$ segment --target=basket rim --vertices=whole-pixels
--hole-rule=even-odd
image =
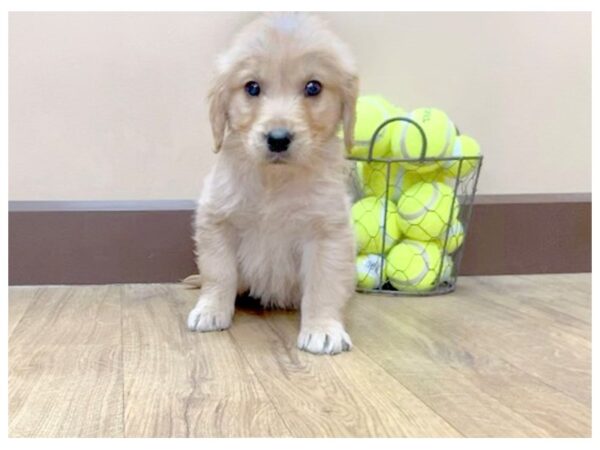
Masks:
[[[384,157],[375,157],[348,155],[347,154],[346,159],[351,161],[372,162],[395,163],[403,163],[401,162],[410,163],[436,162],[445,161],[483,161],[483,155],[477,156],[466,156],[446,157],[442,157],[408,158]]]

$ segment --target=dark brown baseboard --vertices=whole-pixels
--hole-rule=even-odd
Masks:
[[[578,194],[571,196],[565,195],[555,196],[555,201],[551,200],[552,196],[509,196],[497,198],[495,203],[493,196],[481,199],[474,206],[460,271],[464,275],[489,275],[545,273],[574,273],[591,271],[591,196],[582,196]]]
[[[176,282],[195,271],[191,233],[194,201],[158,201],[154,202],[9,202],[9,284],[14,285],[53,284],[82,284]],[[466,275],[591,272],[591,196],[587,194],[478,196],[473,212],[460,273]]]

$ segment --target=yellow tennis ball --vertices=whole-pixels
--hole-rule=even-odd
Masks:
[[[383,248],[385,253],[400,239],[400,231],[398,223],[397,209],[394,203],[388,200],[387,203],[383,199],[375,197],[367,197],[360,200],[353,205],[351,211],[352,220],[356,241],[357,253],[381,253]],[[384,236],[384,217],[386,218],[385,229],[385,239]],[[387,214],[384,214],[385,210],[385,205],[387,205]]]
[[[366,196],[370,196],[383,197],[386,193],[386,179],[388,176],[387,171],[389,166],[389,178],[387,194],[390,201],[397,202],[403,193],[410,187],[418,182],[431,182],[435,181],[444,182],[444,174],[440,171],[432,172],[424,174],[418,173],[412,170],[408,170],[398,163],[392,162],[387,163],[379,162],[365,162],[359,161],[356,166],[357,174],[362,192]]]
[[[358,98],[356,106],[356,122],[354,132],[354,144],[351,150],[351,155],[359,157],[369,157],[369,146],[373,135],[381,123],[393,117],[398,114],[398,110],[390,103],[382,97],[376,95],[374,96],[362,96]],[[372,156],[377,158],[386,156],[389,152],[390,139],[391,133],[391,126],[385,126],[378,134],[375,140]]]
[[[456,135],[456,129],[453,123],[443,111],[433,108],[420,108],[411,112],[408,117],[420,125],[425,134],[427,143],[425,158],[431,158],[447,157],[451,153]],[[418,160],[421,156],[423,144],[422,137],[418,129],[414,124],[404,121],[394,122],[391,135],[391,155],[397,158]],[[435,171],[441,168],[437,162],[416,162],[403,162],[407,168],[423,173]]]
[[[402,190],[408,188],[405,178],[405,170],[396,163],[364,162],[358,162],[357,169],[361,183],[362,190],[365,196],[371,196],[382,197],[386,195],[386,180],[388,176],[387,170],[389,166],[389,182],[387,185],[387,191],[388,199],[396,203],[399,198]]]
[[[366,255],[360,255],[357,257],[356,264],[357,286],[366,289],[377,289],[387,282],[387,276],[385,272],[385,258],[379,254],[370,254]]]
[[[457,219],[453,220],[448,231],[448,235],[446,244],[445,251],[450,254],[454,253],[463,244],[464,238],[464,229],[462,223]],[[444,249],[444,242],[446,239],[446,234],[442,233],[440,237],[436,240],[440,247]]]
[[[410,187],[402,196],[398,203],[399,225],[403,234],[412,239],[426,241],[441,237],[452,220],[458,216],[459,211],[458,200],[454,200],[454,190],[446,184],[439,182],[419,182]]]
[[[386,259],[386,273],[392,286],[398,290],[405,291],[426,291],[435,288],[442,259],[442,255],[441,250],[438,245],[432,242],[424,242],[405,239],[391,249]]]
[[[471,137],[465,135],[461,135],[456,137],[452,152],[447,156],[458,157],[477,157],[481,156],[480,147],[478,143]],[[479,163],[479,160],[471,160],[467,159],[462,161],[462,167],[459,160],[449,160],[441,162],[441,165],[445,173],[449,176],[463,178],[472,173]],[[460,177],[458,173],[460,167]]]

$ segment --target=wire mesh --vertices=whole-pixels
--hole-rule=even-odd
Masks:
[[[451,292],[455,290],[459,270],[482,162],[482,156],[448,156],[435,158],[427,157],[427,136],[419,124],[408,117],[395,117],[382,122],[372,135],[367,157],[348,156],[352,163],[352,187],[353,197],[352,218],[357,246],[357,291],[362,292],[396,295],[433,295]],[[373,149],[376,139],[384,128],[400,120],[419,130],[422,146],[419,158],[373,157]]]

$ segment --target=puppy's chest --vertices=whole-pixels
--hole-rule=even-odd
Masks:
[[[237,251],[241,279],[248,287],[252,294],[262,298],[263,302],[280,306],[292,306],[299,298],[299,281],[302,253],[306,242],[313,236],[310,205],[297,198],[261,198],[260,201],[248,202],[236,211],[232,217],[238,240]]]
[[[283,193],[279,195],[263,195],[252,198],[246,198],[231,215],[232,223],[239,233],[246,234],[267,234],[272,237],[279,236],[283,238],[299,237],[310,234],[310,229],[320,208],[316,200],[311,199],[304,195],[297,195],[293,192],[288,195]]]

